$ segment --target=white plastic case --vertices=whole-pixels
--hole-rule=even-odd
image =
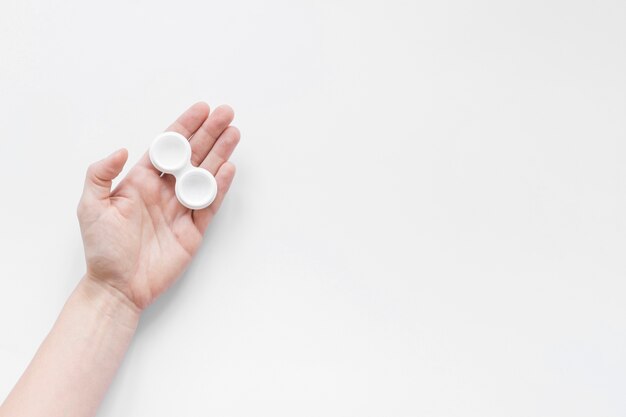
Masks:
[[[180,203],[187,208],[196,210],[204,208],[210,205],[217,195],[217,184],[213,175],[205,169],[192,166],[191,161],[191,147],[187,138],[177,132],[164,132],[155,138],[149,150],[149,157],[155,168],[164,173],[173,175],[176,179],[175,186],[175,193]]]

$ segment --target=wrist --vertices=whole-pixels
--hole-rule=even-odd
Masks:
[[[137,327],[141,313],[141,310],[123,293],[109,284],[102,282],[85,275],[78,284],[76,291],[81,298],[89,307],[94,309],[102,317],[133,330]]]

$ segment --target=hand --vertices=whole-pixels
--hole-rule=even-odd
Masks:
[[[238,143],[241,136],[238,129],[230,125],[235,114],[229,106],[220,106],[209,114],[209,107],[204,103],[197,103],[180,116],[167,130],[178,132],[190,139],[192,151],[192,164],[209,170],[217,179],[218,193],[213,203],[205,209],[191,210],[179,204],[174,191],[174,176],[168,175],[160,176],[160,172],[153,167],[147,152],[112,192],[112,180],[118,176],[127,161],[128,153],[122,148],[106,158],[91,165],[87,172],[83,194],[77,210],[84,246],[87,268],[86,279],[122,296],[129,305],[141,311],[168,288],[182,273],[200,246],[204,232],[219,208],[235,174],[235,167],[228,160]]]

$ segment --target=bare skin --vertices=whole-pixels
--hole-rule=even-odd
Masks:
[[[113,191],[110,185],[123,169],[128,157],[127,151],[122,149],[91,165],[87,172],[83,194],[77,212],[83,239],[86,262],[86,273],[68,300],[54,326],[23,375],[0,408],[0,417],[78,417],[93,416],[116,372],[132,339],[142,311],[170,286],[183,272],[199,248],[205,231],[222,203],[235,174],[235,168],[228,160],[238,143],[240,136],[238,129],[230,125],[235,115],[229,106],[220,106],[211,112],[205,103],[197,103],[180,116],[167,130],[178,132],[190,139],[193,164],[207,169],[215,176],[218,186],[217,198],[208,208],[190,211],[178,202],[174,193],[174,178],[162,175],[152,166],[146,153]]]

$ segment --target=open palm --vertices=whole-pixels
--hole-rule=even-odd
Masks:
[[[199,210],[191,210],[179,204],[174,191],[174,178],[169,175],[162,175],[152,165],[146,153],[112,192],[111,182],[120,173],[128,157],[126,150],[122,149],[91,165],[87,172],[84,192],[78,207],[78,215],[84,244],[87,267],[87,278],[118,291],[138,308],[143,309],[169,287],[185,269],[200,246],[204,232],[221,204],[235,174],[235,168],[228,160],[239,141],[240,135],[238,129],[230,125],[235,115],[229,106],[221,106],[210,112],[206,103],[197,103],[180,116],[167,130],[177,132],[189,138],[192,151],[192,164],[207,169],[216,177],[218,193],[213,203],[209,207]]]

